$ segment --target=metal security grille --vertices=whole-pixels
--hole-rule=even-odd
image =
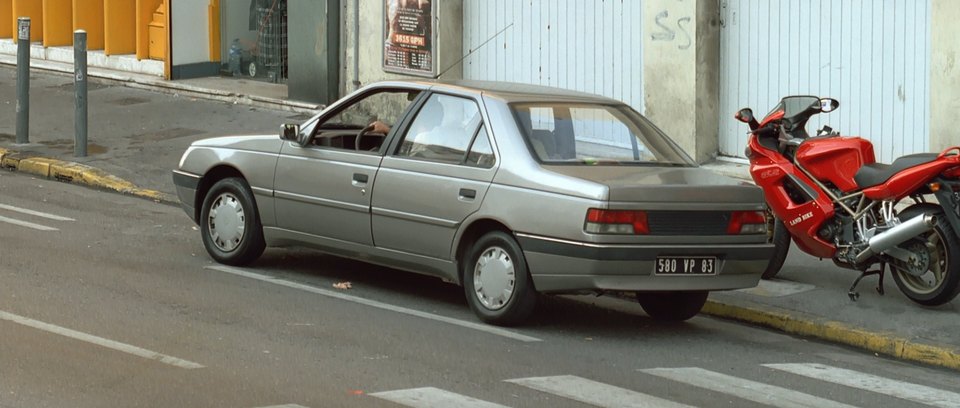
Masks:
[[[730,220],[730,212],[706,211],[647,211],[647,217],[650,235],[672,235],[676,236],[693,235],[726,235],[727,228]]]
[[[257,18],[260,23],[257,38],[257,47],[254,53],[257,67],[261,72],[253,72],[250,76],[262,76],[272,82],[284,82],[287,77],[288,51],[287,30],[287,0],[272,0],[268,6],[257,7]]]
[[[873,142],[878,161],[889,162],[902,155],[927,151],[929,136],[930,11],[930,0],[777,0],[721,0],[720,154],[742,157],[747,139],[746,126],[734,119],[734,112],[743,107],[751,106],[758,117],[766,114],[783,96],[801,94],[833,97],[840,101],[840,108],[835,112],[814,116],[806,127],[812,133],[826,124],[844,135],[861,136]]]

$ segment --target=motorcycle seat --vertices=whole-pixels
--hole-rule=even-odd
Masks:
[[[920,153],[903,156],[898,158],[891,164],[875,163],[862,166],[853,177],[859,189],[863,189],[884,183],[897,173],[908,168],[934,161],[939,156],[935,153]]]

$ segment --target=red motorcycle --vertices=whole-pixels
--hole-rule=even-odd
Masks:
[[[858,300],[856,285],[866,276],[879,275],[878,293],[883,294],[883,278],[888,265],[899,290],[916,303],[932,306],[951,302],[960,290],[960,146],[947,149],[940,153],[912,154],[898,158],[891,164],[876,163],[872,143],[859,137],[842,137],[826,125],[813,137],[804,128],[811,117],[822,112],[831,112],[839,107],[838,100],[811,96],[790,96],[782,99],[772,111],[758,123],[749,107],[741,110],[734,117],[750,126],[749,139],[745,154],[749,160],[751,177],[762,189],[769,208],[800,249],[818,258],[830,258],[839,266],[862,272],[847,292],[852,300]],[[926,200],[931,194],[936,201]]]

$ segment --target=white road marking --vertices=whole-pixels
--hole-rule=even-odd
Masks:
[[[233,267],[221,265],[205,266],[205,268],[244,277],[308,292],[377,308],[437,321],[525,342],[537,342],[543,340],[529,336],[492,326],[465,321],[393,305],[350,295],[330,290],[323,289],[252,272]]]
[[[642,372],[713,391],[722,393],[766,405],[785,408],[826,408],[830,407],[843,408],[854,408],[853,406],[826,399],[789,389],[765,384],[749,380],[718,373],[700,368],[692,367],[690,368],[660,368],[639,370]]]
[[[282,405],[276,405],[272,406],[258,407],[261,408],[309,408],[304,406],[296,404],[286,404]]]
[[[133,355],[181,368],[190,369],[204,368],[204,366],[199,364],[123,343],[88,334],[35,320],[7,312],[0,311],[0,320],[5,320],[40,330],[86,342]]]
[[[513,383],[533,389],[601,407],[632,408],[689,407],[689,406],[653,396],[575,376],[569,375],[546,377],[536,377],[506,380],[508,382]]]
[[[54,220],[61,221],[75,221],[74,219],[57,215],[23,208],[2,204],[0,204],[0,209],[2,209],[21,213]]]
[[[815,289],[814,285],[795,282],[781,281],[761,280],[757,287],[737,290],[739,292],[746,293],[758,296],[769,297],[780,297],[797,294]]]
[[[882,394],[933,406],[947,408],[960,408],[960,394],[921,385],[895,380],[855,371],[818,364],[765,364],[764,366],[798,375]]]
[[[11,224],[29,228],[42,231],[58,231],[57,228],[47,226],[14,219],[0,216],[0,222],[3,222]]]
[[[409,407],[424,408],[446,408],[450,407],[471,408],[507,408],[506,406],[481,400],[432,387],[431,387],[372,393],[368,395]]]

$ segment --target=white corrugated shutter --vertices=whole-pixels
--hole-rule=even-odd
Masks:
[[[878,161],[889,162],[902,155],[927,151],[929,141],[930,0],[720,0],[722,16],[721,51],[720,154],[729,156],[743,157],[747,126],[734,120],[733,115],[740,107],[751,107],[758,117],[765,115],[784,95],[805,94],[834,97],[840,101],[840,110],[818,116],[807,125],[811,135],[825,123],[844,135],[862,136],[872,141]]]
[[[464,59],[464,75],[465,79],[505,81],[550,86],[602,95],[622,101],[643,113],[641,1],[627,0],[601,0],[593,1],[571,0],[464,0],[464,53],[473,53]]]

